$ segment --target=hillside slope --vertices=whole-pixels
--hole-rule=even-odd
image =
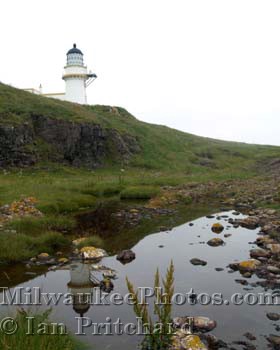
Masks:
[[[149,124],[139,121],[122,108],[106,106],[84,106],[38,96],[0,83],[0,167],[17,166],[28,166],[41,161],[53,161],[78,166],[83,166],[91,168],[118,165],[162,170],[199,171],[207,171],[211,169],[223,169],[235,167],[252,166],[259,160],[280,157],[280,147],[250,145],[241,143],[221,141],[197,136],[182,132],[163,126]]]

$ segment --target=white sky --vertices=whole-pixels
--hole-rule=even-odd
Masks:
[[[280,1],[262,0],[102,0],[24,0],[1,1],[0,10],[0,81],[19,87],[38,87],[41,82],[45,92],[64,92],[64,83],[61,78],[67,52],[75,41],[83,52],[86,64],[99,76],[88,90],[88,99],[90,104],[103,104],[123,106],[139,119],[149,122],[166,125],[195,134],[223,139],[280,145]]]

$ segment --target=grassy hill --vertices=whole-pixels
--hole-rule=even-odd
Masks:
[[[153,170],[204,173],[210,170],[231,170],[244,168],[248,169],[253,167],[257,161],[269,158],[280,157],[280,148],[271,146],[251,145],[243,143],[221,141],[208,138],[200,137],[163,126],[149,124],[138,120],[122,108],[106,106],[85,106],[38,96],[0,83],[0,127],[16,127],[34,124],[34,118],[42,117],[59,122],[74,124],[98,125],[105,131],[112,130],[121,136],[132,136],[139,147],[138,151],[133,153],[126,162],[126,166]],[[24,145],[25,149],[30,150],[35,154],[39,154],[38,162],[49,160],[49,153],[57,153],[57,146],[35,133],[35,138],[28,144]],[[102,166],[121,166],[123,163],[120,157],[115,152],[115,146],[110,144],[110,137],[108,137],[102,161]]]

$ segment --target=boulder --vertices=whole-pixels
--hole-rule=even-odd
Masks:
[[[108,255],[107,254],[103,249],[102,249],[91,246],[86,246],[88,247],[83,247],[80,251],[81,254],[83,259],[100,259]]]
[[[206,243],[210,246],[215,247],[219,246],[224,245],[225,242],[220,238],[212,238],[214,239],[211,239]]]
[[[131,250],[124,250],[117,255],[117,260],[121,261],[122,263],[126,263],[130,262],[136,258],[136,257],[135,253]]]

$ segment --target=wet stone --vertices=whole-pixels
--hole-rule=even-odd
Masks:
[[[195,265],[196,266],[200,265],[203,266],[207,265],[207,262],[203,260],[196,258],[194,258],[190,260],[191,264]]]
[[[280,315],[276,313],[267,313],[266,315],[268,319],[274,321],[278,321],[280,319]]]

